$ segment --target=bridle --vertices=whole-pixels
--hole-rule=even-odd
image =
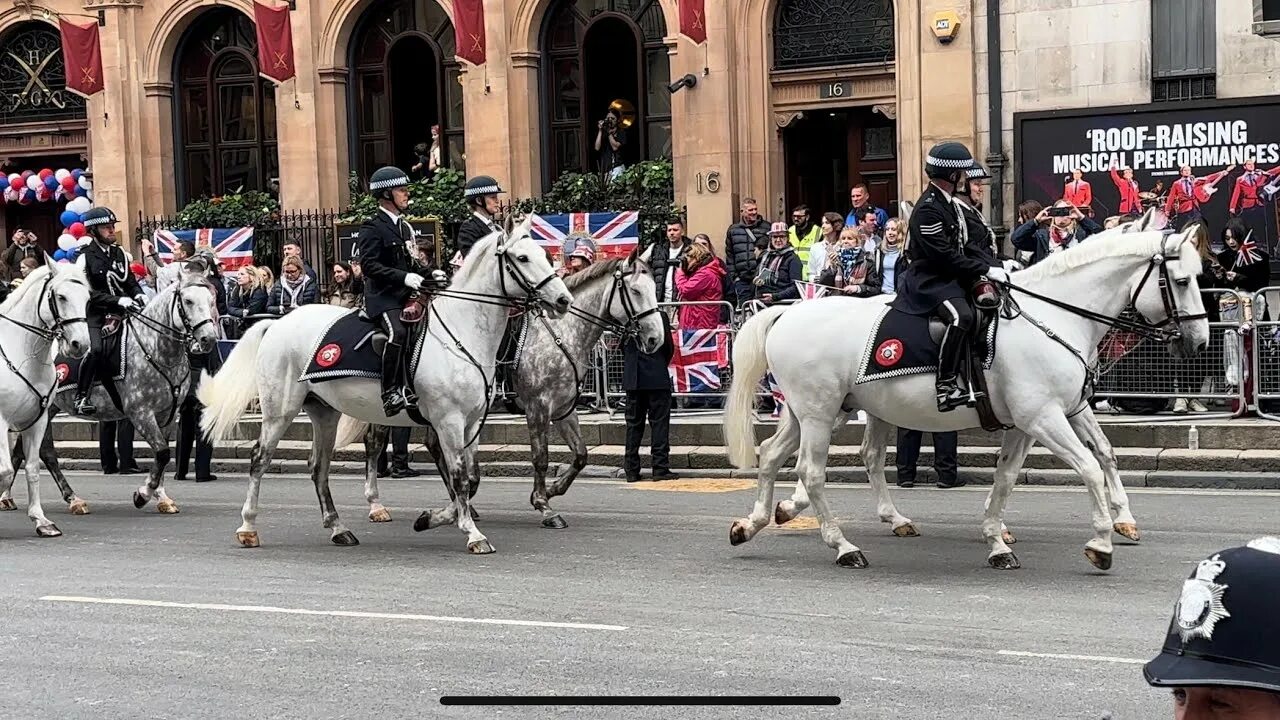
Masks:
[[[182,301],[182,293],[186,286],[178,285],[174,289],[173,298],[169,310],[168,316],[171,320],[176,312],[182,326],[180,332],[176,332],[168,325],[153,319],[140,312],[134,311],[126,315],[126,323],[131,324],[136,320],[160,336],[182,345],[189,355],[194,345],[196,332],[205,325],[214,323],[211,316],[193,324]],[[179,407],[179,401],[184,385],[180,382],[174,382],[170,375],[165,371],[142,342],[139,335],[138,345],[145,359],[155,372],[161,376],[170,391],[171,403],[166,415],[166,421],[160,424],[162,428],[167,427],[173,420]],[[214,296],[211,300],[216,300],[216,291],[209,287]],[[192,372],[189,365],[188,373]]]
[[[40,291],[41,298],[48,292],[48,306],[53,321],[46,327],[25,323],[0,313],[0,318],[21,328],[35,335],[44,341],[51,344],[66,338],[65,327],[77,323],[87,323],[87,317],[63,317],[55,300],[55,293],[50,290],[55,272],[51,269],[45,279]],[[0,357],[11,372],[23,382],[29,390],[39,401],[39,410],[29,423],[12,431],[21,433],[33,426],[47,410],[52,396],[58,385],[56,377],[48,391],[43,393],[24,375],[17,369],[0,344]],[[37,319],[43,322],[42,305],[37,303]]]

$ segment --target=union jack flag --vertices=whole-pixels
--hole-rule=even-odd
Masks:
[[[774,402],[774,406],[770,416],[774,419],[780,419],[785,403],[785,397],[772,373],[768,372],[762,382],[772,398]]]
[[[1255,243],[1251,240],[1252,231],[1249,231],[1244,239],[1238,247],[1236,266],[1245,266],[1250,265],[1261,260],[1262,258]]]
[[[530,215],[533,235],[536,241],[558,260],[567,237],[572,236],[589,236],[597,246],[596,260],[625,257],[638,245],[638,211],[627,211],[616,213],[574,213],[551,215]]]
[[[721,388],[720,368],[729,366],[728,334],[721,329],[673,330],[672,337],[675,351],[668,369],[676,393],[694,393],[715,391]]]
[[[800,281],[794,281],[799,293],[799,299],[804,300],[820,298],[827,294],[828,288],[818,284]]]
[[[254,227],[231,229],[159,230],[154,232],[153,242],[160,257],[166,261],[173,260],[173,248],[180,242],[191,242],[197,251],[210,248],[226,269],[233,270],[252,263],[254,247]]]

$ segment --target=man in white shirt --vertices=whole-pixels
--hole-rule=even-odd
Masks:
[[[186,264],[196,253],[193,244],[186,241],[178,242],[173,249],[173,260],[166,265],[150,240],[143,238],[142,243],[144,255],[144,264],[147,270],[155,279],[155,290],[157,294],[164,291],[169,285],[180,280],[180,276]]]

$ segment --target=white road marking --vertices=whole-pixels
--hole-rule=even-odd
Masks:
[[[1005,650],[999,650],[996,654],[1004,656],[1047,659],[1094,662],[1135,665],[1144,665],[1149,661],[1144,659],[1125,658],[1109,656],[1098,656],[1052,653],[1039,653],[1023,651]]]
[[[40,597],[42,601],[85,604],[133,606],[216,611],[338,617],[370,619],[383,619],[428,622],[457,623],[602,631],[628,631],[629,627],[617,625],[526,620],[459,617],[396,613],[332,610],[318,610],[265,606],[206,603],[190,603],[120,598],[102,598],[51,595]]]

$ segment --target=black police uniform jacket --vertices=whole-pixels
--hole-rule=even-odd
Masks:
[[[906,257],[909,263],[903,275],[901,290],[893,302],[893,307],[908,314],[931,315],[943,301],[966,298],[968,288],[992,266],[988,262],[966,255],[962,237],[960,212],[949,196],[931,183],[920,198],[911,214]]]
[[[389,310],[400,310],[413,291],[405,285],[406,275],[418,269],[409,256],[406,245],[413,237],[412,227],[402,217],[397,224],[385,211],[379,209],[374,217],[362,224],[357,240],[356,247],[364,280],[365,315],[373,320]]]
[[[977,259],[985,263],[987,267],[999,267],[1002,259],[998,256],[994,233],[986,222],[980,211],[962,200],[960,205],[967,235],[964,239],[964,253],[968,257]],[[984,268],[983,274],[987,273]]]
[[[457,248],[464,258],[468,255],[474,245],[487,236],[498,230],[497,226],[485,220],[478,215],[474,213],[460,225],[457,236]]]
[[[121,313],[118,301],[120,297],[135,298],[143,293],[131,271],[123,249],[114,244],[106,245],[93,240],[82,249],[83,268],[89,282],[90,296],[87,311],[88,319],[100,323],[105,315]]]
[[[668,367],[674,355],[674,344],[672,338],[672,330],[667,313],[659,313],[663,326],[663,343],[654,354],[646,354],[641,351],[635,337],[630,337],[624,342],[623,349],[624,361],[622,385],[624,391],[663,391],[670,392],[672,388]]]

